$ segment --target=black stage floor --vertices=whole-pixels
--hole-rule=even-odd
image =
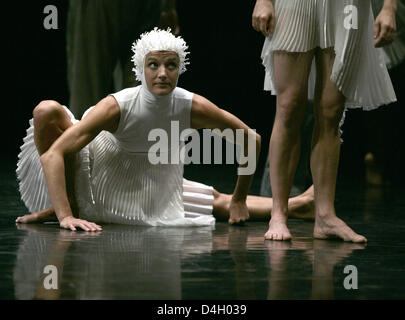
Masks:
[[[102,233],[94,234],[61,230],[56,224],[28,225],[15,225],[14,221],[17,216],[26,213],[26,209],[20,200],[14,173],[14,162],[2,160],[0,188],[0,299],[241,299],[405,299],[405,193],[397,188],[365,188],[360,184],[338,184],[336,206],[338,215],[357,231],[368,238],[368,245],[362,245],[333,241],[313,240],[312,235],[313,223],[290,219],[289,226],[294,238],[290,242],[263,241],[267,223],[251,221],[244,226],[230,226],[226,223],[217,223],[214,228],[163,228],[105,225]],[[189,172],[187,177],[223,188],[228,192],[232,181],[221,177],[216,169],[205,169]],[[50,265],[56,269],[43,270]],[[256,181],[253,190],[258,190]]]

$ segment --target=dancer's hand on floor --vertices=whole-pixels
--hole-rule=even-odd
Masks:
[[[230,206],[229,209],[230,214],[229,221],[230,224],[242,224],[247,220],[249,219],[249,215],[248,208],[245,201],[241,201],[231,200]]]
[[[101,226],[100,226],[96,224],[82,219],[78,219],[71,216],[70,216],[63,218],[60,222],[60,226],[63,228],[72,230],[73,231],[77,231],[76,227],[78,227],[84,230],[85,231],[100,231],[102,230]]]

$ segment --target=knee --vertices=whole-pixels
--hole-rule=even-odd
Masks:
[[[343,104],[338,101],[333,100],[329,100],[325,101],[322,101],[320,106],[319,111],[317,116],[319,121],[318,121],[321,126],[321,127],[330,128],[338,128],[340,122],[343,114],[344,108],[344,104]]]
[[[282,125],[286,127],[290,130],[299,129],[303,118],[305,113],[305,106],[307,99],[299,95],[291,93],[293,94],[286,94],[281,96],[277,98],[277,105],[276,120]]]
[[[46,121],[48,122],[59,118],[61,114],[62,110],[62,106],[56,101],[52,100],[45,100],[43,101],[42,101],[34,108],[33,113],[34,121],[38,122],[39,121]]]

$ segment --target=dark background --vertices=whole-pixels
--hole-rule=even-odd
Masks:
[[[179,86],[202,95],[242,119],[245,123],[259,132],[262,137],[262,150],[256,180],[260,178],[268,148],[268,144],[275,111],[275,97],[263,91],[264,69],[261,63],[260,55],[264,39],[262,35],[253,30],[251,26],[251,16],[255,1],[211,1],[178,0],[177,8],[182,36],[189,45],[190,57],[190,64],[186,73],[180,77]],[[3,71],[3,100],[1,129],[4,143],[2,147],[3,157],[16,161],[19,149],[34,108],[42,99],[53,99],[67,105],[69,95],[66,79],[66,22],[68,2],[64,1],[34,1],[14,2],[3,7],[2,31]],[[372,150],[380,156],[382,165],[389,179],[400,186],[404,178],[404,118],[405,114],[403,77],[404,73],[404,63],[391,72],[399,103],[383,107],[375,111],[365,113],[358,110],[348,111],[345,122],[339,175],[350,181],[364,181],[364,156],[366,152]],[[50,3],[58,8],[58,30],[47,30],[43,27],[44,7]]]

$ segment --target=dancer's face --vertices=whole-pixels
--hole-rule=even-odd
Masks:
[[[176,86],[179,73],[179,59],[178,54],[172,51],[152,51],[146,55],[144,71],[145,75],[145,79],[149,90],[154,94],[159,95],[166,95],[170,93]]]

